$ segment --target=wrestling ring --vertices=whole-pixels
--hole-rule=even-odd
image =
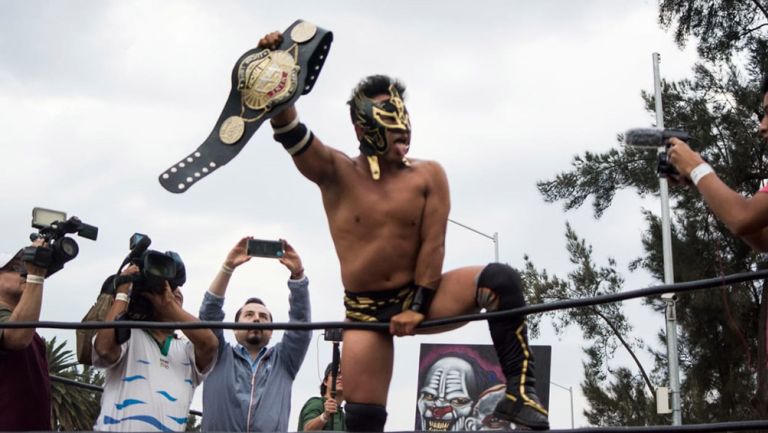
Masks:
[[[418,328],[428,328],[460,323],[543,313],[558,310],[593,306],[670,293],[680,294],[761,279],[768,279],[768,269],[759,271],[738,273],[719,277],[672,284],[659,285],[618,293],[600,295],[588,298],[563,300],[543,304],[529,305],[519,308],[489,313],[480,313],[426,321],[421,324]],[[358,329],[381,331],[388,331],[388,323],[338,322],[287,323],[244,323],[203,321],[191,323],[129,321],[107,322],[85,322],[27,321],[26,322],[0,323],[0,328],[88,329],[119,328],[139,329],[144,328],[171,329],[266,329],[291,330]],[[703,432],[768,431],[768,420],[752,420],[671,426],[667,425],[632,427],[588,427],[572,429],[554,429],[548,431],[553,432],[604,433]],[[97,392],[101,391],[101,387],[51,375],[51,380],[68,385],[80,387]],[[190,414],[202,416],[202,412],[191,410]]]

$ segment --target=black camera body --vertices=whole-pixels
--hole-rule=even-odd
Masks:
[[[336,343],[343,341],[343,329],[339,328],[328,328],[330,329],[325,329],[324,334],[324,340]]]
[[[136,232],[131,238],[129,244],[131,251],[122,264],[121,268],[127,264],[133,264],[139,268],[139,272],[127,278],[133,285],[133,293],[127,314],[128,318],[132,320],[148,320],[154,318],[152,304],[141,294],[145,292],[162,293],[166,281],[174,288],[181,286],[186,282],[186,276],[185,267],[181,258],[178,254],[172,251],[162,252],[148,249],[151,239],[147,236]],[[116,280],[116,286],[125,281],[122,276]]]
[[[65,235],[75,233],[81,237],[92,240],[96,240],[98,235],[98,228],[94,226],[84,223],[78,218],[74,216],[67,219],[66,213],[35,207],[33,211],[32,227],[39,231],[30,235],[30,240],[44,239],[47,245],[38,247],[32,246],[24,248],[21,260],[46,269],[46,278],[62,269],[65,263],[75,258],[79,252],[79,246],[73,238]]]

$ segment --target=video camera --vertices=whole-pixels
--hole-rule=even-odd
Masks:
[[[130,252],[121,265],[121,269],[129,263],[138,266],[140,272],[134,275],[117,277],[115,281],[115,287],[125,282],[132,282],[134,294],[139,296],[133,296],[128,309],[127,315],[130,320],[147,320],[153,317],[153,311],[151,303],[141,293],[145,291],[161,293],[166,281],[174,288],[181,286],[186,282],[186,275],[184,263],[178,253],[170,251],[164,253],[148,249],[151,243],[151,239],[147,235],[136,233],[130,237],[129,246]]]
[[[625,144],[638,148],[657,149],[662,146],[669,148],[669,139],[676,138],[686,142],[690,141],[690,136],[686,131],[675,129],[639,128],[628,130],[625,135]],[[667,153],[664,151],[658,153],[657,172],[660,176],[665,177],[679,175],[679,173],[676,169],[667,159]]]
[[[24,248],[21,260],[46,269],[46,278],[62,269],[65,263],[75,258],[79,252],[79,246],[73,238],[65,236],[71,233],[75,233],[79,236],[92,240],[97,240],[98,228],[84,223],[76,217],[67,218],[66,213],[53,210],[35,207],[32,212],[32,227],[39,231],[30,235],[30,240],[44,239],[47,245],[38,247],[32,246]]]

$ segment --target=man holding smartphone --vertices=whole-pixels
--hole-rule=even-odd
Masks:
[[[411,142],[411,123],[404,102],[405,85],[383,74],[364,78],[356,87],[347,103],[360,151],[359,155],[351,157],[321,142],[300,120],[294,106],[288,107],[271,119],[274,137],[292,157],[299,172],[319,187],[340,266],[348,321],[389,322],[389,333],[360,330],[344,331],[344,350],[341,363],[345,379],[346,419],[347,430],[357,432],[383,431],[387,415],[386,404],[393,368],[393,336],[412,335],[423,320],[449,317],[478,312],[514,309],[525,305],[520,274],[507,265],[499,263],[461,268],[443,273],[444,246],[450,203],[448,183],[444,170],[436,161],[406,158]],[[507,383],[505,398],[495,407],[494,416],[500,424],[520,424],[536,430],[549,429],[548,414],[537,397],[531,352],[529,347],[524,317],[489,320],[490,333]],[[278,49],[283,37],[279,32],[272,32],[259,41],[259,48]],[[435,332],[457,328],[459,324],[430,331]]]
[[[206,380],[203,393],[203,431],[257,431],[266,432],[287,431],[290,409],[292,384],[303,361],[312,337],[312,330],[287,330],[280,342],[267,349],[273,330],[235,330],[234,334],[238,344],[232,347],[224,338],[223,330],[219,329],[213,331],[219,340],[218,360],[216,366]],[[274,248],[275,241],[261,241],[245,236],[228,253],[222,266],[205,295],[200,310],[200,320],[223,321],[225,315],[223,311],[224,297],[234,270],[251,259],[252,255],[277,258],[291,273],[288,283],[290,308],[289,315],[290,322],[310,322],[310,308],[308,285],[300,257],[288,241],[279,241],[283,248]],[[235,322],[252,323],[272,323],[272,314],[261,299],[252,297],[246,300],[235,316]]]

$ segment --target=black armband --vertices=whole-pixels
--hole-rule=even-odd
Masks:
[[[286,151],[293,156],[297,156],[306,150],[310,145],[313,138],[313,134],[303,123],[299,122],[297,117],[287,125],[280,127],[274,127],[274,139],[282,144]]]
[[[409,307],[410,310],[415,311],[422,314],[427,315],[430,306],[435,294],[435,290],[427,287],[417,285],[411,304]]]

